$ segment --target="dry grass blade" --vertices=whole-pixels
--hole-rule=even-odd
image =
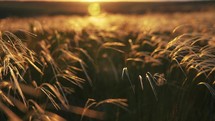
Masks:
[[[187,38],[186,41],[181,40],[182,38],[191,37],[194,35],[190,34],[183,34],[179,36],[178,36],[171,41],[170,41],[166,47],[166,49],[168,49],[172,47],[181,48],[181,46],[187,45],[189,41]]]
[[[45,75],[44,74],[41,70],[41,69],[36,66],[28,57],[25,57],[25,59],[38,71],[41,75]]]
[[[93,58],[89,55],[87,51],[82,48],[75,48],[84,54],[89,60],[93,65],[94,63],[94,62]]]
[[[70,58],[78,62],[81,62],[82,60],[69,51],[67,51],[62,49],[60,50]]]
[[[56,83],[60,90],[61,94],[62,94],[65,101],[66,105],[69,105],[69,103],[64,92],[62,87],[60,83],[57,81]],[[57,87],[56,86],[56,88],[57,88]]]
[[[9,120],[14,121],[23,121],[15,114],[6,106],[0,101],[0,110],[1,110],[8,116]]]
[[[80,115],[84,117],[84,116],[87,117],[96,119],[100,120],[104,120],[105,118],[105,113],[104,112],[92,110],[88,108],[86,111],[86,107],[84,108],[70,105],[70,108],[67,110],[75,114]]]
[[[65,101],[63,97],[60,93],[55,87],[50,84],[46,83],[43,83],[40,87],[42,87],[47,86],[57,97],[65,108],[68,108],[68,106]]]
[[[45,114],[45,115],[49,117],[50,121],[66,121],[64,118],[54,113],[46,111]]]
[[[125,52],[119,49],[111,47],[106,47],[104,48],[114,50],[121,53],[125,53]]]
[[[155,73],[153,76],[154,79],[157,86],[161,86],[165,84],[166,84],[167,80],[165,79],[164,74]]]
[[[97,107],[103,104],[112,104],[117,106],[127,111],[129,110],[126,108],[128,106],[127,101],[127,99],[108,99],[101,101],[97,103],[94,99],[88,99],[88,100],[85,105],[84,109],[82,113],[81,119],[80,121],[84,120],[83,119],[83,116],[85,116],[85,114],[89,108],[95,105]],[[96,114],[98,114],[100,115],[97,115],[93,118],[95,118],[96,117],[100,119],[100,120],[104,120],[104,114],[102,113],[98,113],[94,111]],[[98,117],[96,116],[100,116]]]
[[[19,29],[18,31],[23,32],[31,36],[32,37],[37,37],[37,34],[35,34],[31,32],[27,31],[23,29]]]
[[[34,57],[33,56],[35,53],[29,49],[28,48],[26,45],[24,45],[22,41],[20,40],[22,39],[20,39],[14,34],[8,31],[6,31],[5,30],[4,35],[8,36],[7,37],[10,41],[10,43],[14,46],[12,46],[14,50],[18,53],[23,53],[24,55],[28,55],[28,53],[29,53],[32,60],[34,60]]]
[[[181,70],[186,78],[187,78],[187,76],[181,65],[176,58],[171,59],[174,60],[178,65]]]
[[[4,69],[3,67],[0,67],[0,78],[2,81],[3,74],[2,76]],[[0,85],[1,85],[1,84],[0,83]]]
[[[207,79],[214,71],[215,73],[215,67],[213,67],[209,73],[208,72]]]
[[[143,79],[141,75],[139,75],[139,79],[142,91],[143,89],[144,91],[143,80]]]
[[[3,90],[0,90],[0,95],[3,100],[9,104],[9,105],[14,106],[13,102],[1,91]]]
[[[28,103],[32,103],[33,104],[32,109],[33,107],[33,111],[30,112],[28,118],[29,116],[29,120],[31,121],[33,117],[33,120],[37,120],[48,121],[66,121],[65,119],[58,115],[54,113],[46,111],[43,109],[42,108],[42,107],[33,100],[29,99],[31,100],[28,100]]]
[[[122,71],[121,79],[123,80],[124,79],[125,71],[127,68],[128,67],[124,67]]]
[[[93,82],[89,75],[88,74],[85,67],[84,66],[83,62],[81,61],[80,60],[81,69],[82,67],[83,71],[87,78],[89,82],[90,86],[93,86]]]
[[[109,56],[107,59],[110,64],[110,66],[112,69],[113,73],[113,77],[114,77],[116,81],[119,81],[119,78],[117,70],[114,64],[113,60],[109,59],[111,58]]]
[[[0,95],[3,101],[4,101],[9,104],[9,105],[14,106],[13,102],[1,91],[0,90]]]
[[[56,75],[56,79],[58,75],[60,77],[61,77],[65,79],[75,85],[81,88],[83,88],[82,84],[85,82],[85,79],[83,79],[71,74],[72,73],[68,73],[66,74],[60,74]]]
[[[127,100],[128,99],[107,99],[102,101],[101,101],[96,104],[96,106],[99,106],[106,103],[115,105],[127,111],[129,109],[125,108],[128,107]]]
[[[132,89],[132,90],[135,95],[135,89],[130,78],[127,67],[124,67],[122,73],[122,81],[124,77],[124,75],[126,75],[128,79]]]
[[[80,72],[83,71],[83,70],[74,66],[68,66],[70,70],[78,71]],[[72,71],[72,72],[73,72],[74,71]]]
[[[183,24],[181,25],[180,25],[176,27],[175,28],[172,32],[173,33],[174,33],[179,29],[183,27],[184,27],[188,26],[189,28],[190,24]]]
[[[22,112],[25,113],[29,110],[28,109],[21,101],[10,95],[8,95],[8,97],[13,103],[16,107],[18,109]]]
[[[3,88],[12,87],[11,83],[7,81],[1,81],[0,84],[0,88]]]
[[[130,58],[126,59],[126,61],[130,61],[139,62],[144,62],[144,60],[140,58]]]
[[[212,84],[215,85],[215,79]]]
[[[129,39],[128,41],[132,49],[133,49],[134,44],[132,39]]]
[[[104,47],[118,46],[121,47],[125,46],[125,44],[118,42],[107,42],[101,45]]]
[[[27,106],[26,103],[25,97],[23,93],[21,87],[20,89],[20,84],[19,83],[16,76],[15,75],[15,74],[12,68],[10,67],[9,66],[10,73],[12,77],[15,84],[15,87],[18,91],[22,99],[24,104]]]
[[[211,68],[205,69],[207,68],[205,68],[198,70],[200,72],[192,79],[195,80],[200,76],[203,74],[204,76],[210,80],[208,77],[209,75],[206,74],[206,73],[211,71]]]
[[[97,103],[94,99],[88,99],[86,103],[85,104],[83,112],[82,112],[80,121],[82,121],[85,114],[88,109],[94,105],[98,104]]]
[[[121,50],[116,48],[117,47],[124,47],[125,45],[125,44],[118,42],[107,42],[103,44],[102,43],[102,47],[101,45],[97,52],[96,57],[97,58],[99,54],[100,50],[104,49],[102,48],[114,50],[121,53],[125,53],[125,52]]]
[[[28,100],[28,102],[29,106],[31,102],[32,103],[36,109],[38,113],[39,112],[40,114],[44,114],[45,112],[45,110],[41,108],[39,104],[38,104],[33,100],[32,99]]]
[[[211,94],[212,94],[213,98],[215,98],[215,91],[212,86],[205,82],[201,82],[197,84],[199,85],[203,85],[207,87]]]
[[[154,95],[156,99],[157,102],[158,100],[157,93],[153,84],[152,80],[155,82],[153,79],[153,77],[148,71],[146,74],[146,78],[149,82],[152,89]]]
[[[53,106],[54,106],[57,111],[58,109],[59,111],[60,107],[56,102],[54,99],[56,96],[52,93],[43,87],[40,88],[40,89],[47,97],[51,102]]]

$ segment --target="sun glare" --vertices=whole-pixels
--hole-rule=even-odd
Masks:
[[[101,12],[101,8],[99,3],[91,3],[88,7],[88,11],[91,16],[96,16],[100,14]]]
[[[84,2],[100,2],[102,0],[81,0]]]

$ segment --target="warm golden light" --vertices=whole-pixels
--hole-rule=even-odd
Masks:
[[[88,2],[143,2],[150,1],[148,2],[153,1],[169,1],[167,0],[62,0],[65,1],[75,1]],[[181,1],[185,1],[187,0],[183,0]],[[58,0],[58,1],[59,1],[60,0]],[[173,0],[173,1],[174,1],[175,0]],[[176,1],[177,1],[178,0],[176,0]]]
[[[84,2],[101,2],[103,0],[81,0]]]
[[[99,15],[101,11],[100,4],[98,3],[91,3],[88,7],[88,11],[90,15],[95,16]]]

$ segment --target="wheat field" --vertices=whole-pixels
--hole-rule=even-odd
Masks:
[[[161,13],[138,15],[130,15],[112,14],[104,13],[98,16],[66,16],[62,15],[30,17],[9,17],[0,19],[0,111],[0,121],[8,120],[15,121],[27,120],[32,121],[98,121],[102,120],[109,121],[215,121],[215,115],[214,103],[215,93],[214,87],[215,81],[215,21],[214,11],[208,11],[206,12],[176,13]]]

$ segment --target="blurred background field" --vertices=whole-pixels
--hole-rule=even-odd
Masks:
[[[189,12],[198,11],[196,12],[213,10],[214,12],[215,5],[214,1],[196,1],[174,2],[152,2],[148,1],[150,2],[101,2],[100,4],[103,11],[109,13],[130,14],[135,14],[156,13],[165,13],[184,12]],[[90,3],[92,2],[45,2],[39,1],[41,2],[25,1],[20,2],[14,1],[0,1],[0,17],[15,16],[22,16],[24,17],[29,16],[52,15],[70,15],[75,14],[84,15],[88,14],[87,9]]]

